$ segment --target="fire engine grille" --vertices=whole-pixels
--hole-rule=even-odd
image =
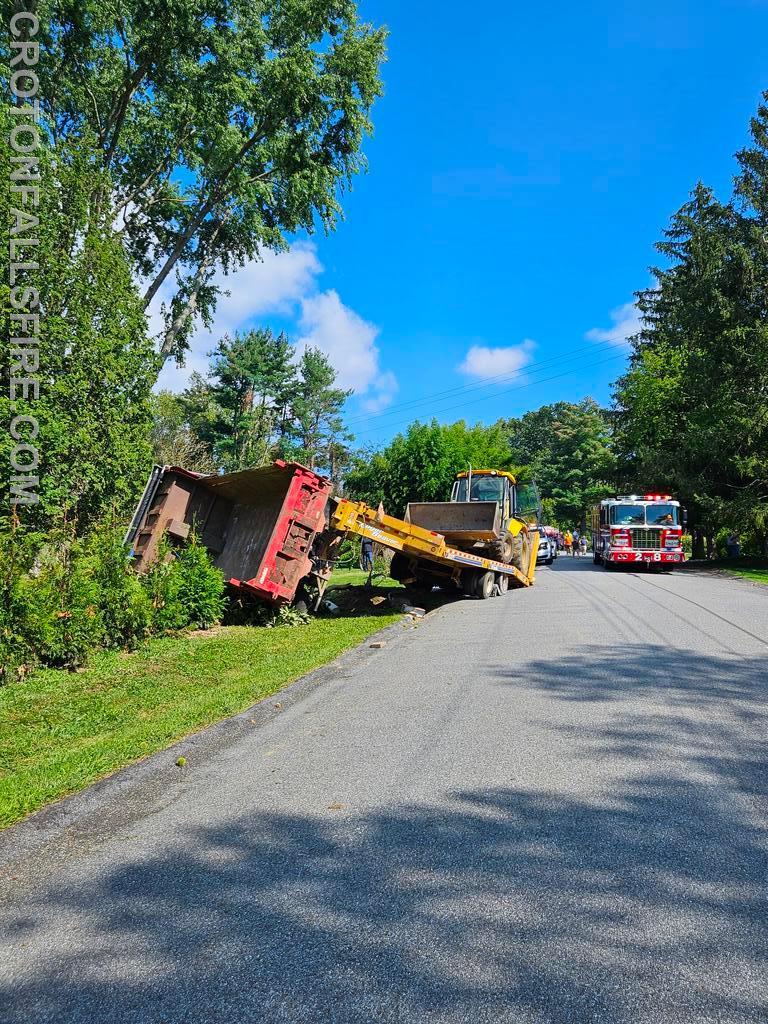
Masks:
[[[648,549],[657,550],[661,549],[661,540],[662,534],[661,530],[643,529],[631,529],[631,534],[632,548],[648,550]]]

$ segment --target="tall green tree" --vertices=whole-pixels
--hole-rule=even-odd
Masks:
[[[218,269],[227,272],[264,251],[285,249],[287,235],[319,225],[331,231],[341,214],[340,195],[365,164],[360,148],[371,129],[370,110],[382,90],[379,70],[385,54],[385,32],[360,21],[354,0],[167,0],[159,6],[136,0],[39,0],[41,106],[57,147],[89,137],[95,146],[94,187],[84,199],[98,221],[106,217],[128,253],[134,273],[146,282],[143,298],[146,305],[164,288],[170,294],[160,346],[163,357],[183,355],[197,318],[208,324],[219,296],[213,277]]]
[[[400,515],[409,501],[443,501],[449,499],[452,482],[456,473],[471,466],[482,468],[515,469],[504,427],[497,425],[488,427],[480,424],[469,426],[463,421],[443,426],[434,419],[429,425],[417,422],[409,426],[405,434],[399,434],[379,452],[366,451],[359,453],[345,483],[350,496],[377,505],[380,501],[391,514]]]
[[[618,446],[629,479],[675,492],[693,508],[694,521],[708,538],[711,551],[714,532],[722,525],[739,526],[757,533],[766,547],[765,525],[768,515],[768,251],[761,221],[717,200],[710,189],[699,183],[686,204],[674,216],[657,248],[667,264],[653,270],[658,286],[639,295],[645,326],[634,342],[629,369],[616,386]]]
[[[289,405],[297,398],[299,382],[294,361],[295,350],[284,334],[275,336],[269,328],[262,328],[239,333],[221,340],[212,355],[208,377],[194,375],[190,386],[181,398],[187,421],[197,436],[214,454],[219,466],[226,472],[265,464],[289,446],[293,427]]]
[[[90,203],[94,189],[111,187],[94,140],[86,133],[84,137],[63,139],[55,150],[44,141],[40,155],[39,206],[28,206],[40,220],[33,233],[39,240],[35,256],[42,270],[26,277],[25,282],[38,288],[41,323],[39,338],[39,399],[17,397],[15,411],[8,402],[7,361],[0,401],[0,481],[7,509],[10,440],[8,428],[12,415],[31,415],[39,421],[39,502],[17,509],[27,525],[46,532],[64,518],[83,533],[109,512],[127,513],[145,481],[151,461],[149,438],[151,419],[149,396],[159,363],[147,334],[146,321],[128,261],[107,217],[95,218]],[[11,122],[6,108],[0,115],[0,136],[7,141]],[[9,224],[9,192],[2,190],[3,222]],[[8,285],[1,285],[4,310],[9,308]]]
[[[152,416],[151,442],[153,459],[156,464],[181,466],[187,469],[198,472],[213,473],[217,468],[209,445],[200,438],[191,427],[181,397],[167,390],[162,390],[152,395],[150,401]]]
[[[291,404],[292,429],[295,439],[294,455],[311,468],[323,469],[337,481],[349,458],[349,453],[346,444],[351,438],[344,428],[342,416],[343,405],[353,391],[340,389],[336,385],[337,374],[326,355],[316,348],[311,347],[304,350],[300,358],[298,380],[295,386]]]
[[[613,490],[615,467],[609,418],[592,399],[587,398],[578,403],[558,402],[526,413],[520,418],[502,421],[514,461],[528,465],[545,501],[548,518],[556,525],[582,525],[588,507]]]

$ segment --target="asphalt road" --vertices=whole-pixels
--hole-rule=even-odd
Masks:
[[[188,767],[176,770],[166,753],[138,778],[97,789],[84,810],[47,818],[6,835],[0,973],[0,1020],[26,1024],[313,1022],[497,1024],[765,1022],[768,1018],[767,854],[768,588],[718,576],[612,573],[564,560],[540,572],[533,590],[446,606],[413,630],[397,626],[383,650],[366,649],[342,661],[324,682],[249,726],[247,719],[211,749],[193,746]]]

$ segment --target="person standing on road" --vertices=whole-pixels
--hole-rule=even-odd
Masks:
[[[572,536],[572,557],[579,557],[579,545],[580,539],[578,530],[574,530]]]
[[[580,554],[585,557],[587,553],[587,539],[585,535],[582,535],[579,542],[580,550]]]
[[[567,554],[570,554],[572,551],[573,537],[570,530],[566,530],[564,537],[564,547]]]

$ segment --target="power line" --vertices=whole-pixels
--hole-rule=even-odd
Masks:
[[[517,391],[572,375],[575,370],[570,370],[565,372],[533,381],[529,381],[516,387],[493,393],[492,395],[485,395],[460,404],[436,409],[433,414],[449,412],[455,409],[463,409],[466,405],[470,405]],[[410,422],[410,419],[404,419],[397,422],[388,424],[381,424],[366,430],[358,431],[356,435],[365,434],[386,427],[393,427]],[[617,354],[591,364],[593,366],[599,366],[625,357],[624,353]]]
[[[460,385],[446,390],[406,401],[389,407],[381,412],[356,416],[347,421],[347,425],[351,426],[359,422],[368,422],[372,419],[378,419],[385,418],[405,409],[417,407],[431,402],[438,399],[460,393],[467,393],[494,386],[507,380],[512,380],[523,370],[528,371],[558,362],[571,362],[585,352],[614,347],[615,342],[609,341],[595,343],[573,350],[571,354],[566,356],[553,356],[543,360],[536,361],[514,371],[487,378],[473,384]]]

